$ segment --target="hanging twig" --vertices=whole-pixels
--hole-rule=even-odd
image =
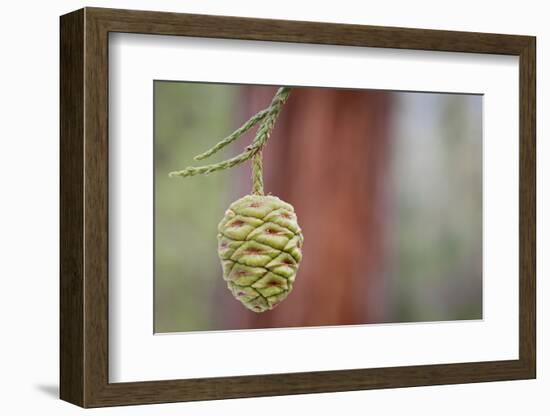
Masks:
[[[268,109],[264,109],[256,114],[251,118],[244,124],[236,130],[230,135],[222,140],[213,147],[205,152],[194,157],[194,160],[202,160],[214,154],[240,137],[254,126],[264,119],[267,114],[269,113]]]
[[[257,124],[261,122],[260,126],[252,143],[245,150],[245,151],[234,157],[219,163],[195,167],[188,167],[183,170],[169,173],[170,178],[178,176],[185,177],[201,174],[208,174],[217,171],[231,168],[253,158],[252,174],[253,184],[253,193],[263,195],[262,150],[273,129],[278,116],[291,91],[290,87],[281,87],[275,95],[269,107],[257,113],[238,129],[230,135],[222,140],[213,147],[205,152],[195,157],[195,160],[202,160],[214,154],[224,147],[236,140]]]

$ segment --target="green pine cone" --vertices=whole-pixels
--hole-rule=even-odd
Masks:
[[[231,204],[218,227],[218,251],[223,270],[223,277],[233,295],[249,309],[255,312],[263,312],[272,309],[288,296],[293,287],[298,267],[302,257],[303,237],[293,206],[273,196],[247,195]]]

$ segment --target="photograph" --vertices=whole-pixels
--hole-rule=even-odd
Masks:
[[[154,80],[154,334],[353,325],[402,324],[483,319],[482,223],[483,94],[328,88],[313,86],[248,85]]]

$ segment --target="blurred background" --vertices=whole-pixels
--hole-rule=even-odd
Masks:
[[[253,114],[269,105],[277,87],[155,81],[154,139],[155,177],[155,333],[285,327],[482,319],[482,96],[476,95],[295,87],[264,150],[264,190],[294,205],[304,236],[303,258],[292,293],[276,309],[258,315],[245,309],[226,288],[217,254],[217,225],[231,201],[251,192],[250,164],[205,176],[169,179],[168,172],[196,164],[193,158],[233,131]],[[253,138],[253,131],[206,162],[213,163],[241,152]]]

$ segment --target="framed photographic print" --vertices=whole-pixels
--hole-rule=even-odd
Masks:
[[[61,399],[85,407],[92,407],[508,380],[536,378],[535,293],[535,37],[91,8],[61,16],[61,294],[60,317]]]

